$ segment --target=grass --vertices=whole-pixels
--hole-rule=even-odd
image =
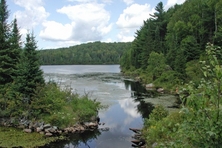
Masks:
[[[4,148],[15,147],[31,148],[40,147],[55,141],[62,140],[66,138],[62,136],[58,137],[45,137],[45,136],[38,133],[26,133],[21,130],[22,129],[17,129],[9,127],[1,127],[0,125],[0,147]]]

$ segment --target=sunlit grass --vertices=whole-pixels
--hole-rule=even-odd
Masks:
[[[11,147],[16,147],[31,148],[43,146],[52,142],[56,142],[55,141],[64,139],[65,137],[62,136],[58,137],[45,137],[45,136],[38,133],[26,133],[19,129],[12,128],[6,127],[0,127],[0,147],[10,148]]]

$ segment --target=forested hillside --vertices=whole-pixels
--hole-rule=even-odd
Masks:
[[[126,49],[129,49],[131,44],[130,42],[126,43],[119,43],[121,42],[115,43],[104,43],[97,41],[99,42],[88,43],[69,47],[65,48],[42,50],[39,51],[40,56],[42,64],[43,65],[63,65],[68,64],[66,65],[83,64],[119,64],[121,56],[122,56]]]
[[[188,0],[181,4],[170,8],[166,11],[163,6],[162,2],[158,3],[155,9],[156,11],[150,18],[144,21],[144,23],[136,33],[136,37],[131,46],[121,59],[121,64],[122,70],[126,73],[133,73],[141,76],[144,82],[153,82],[162,85],[164,84],[173,86],[185,80],[191,80],[198,81],[201,77],[199,60],[203,60],[205,57],[205,47],[208,42],[216,46],[221,46],[222,42],[222,0]]]

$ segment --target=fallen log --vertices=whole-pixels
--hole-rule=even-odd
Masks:
[[[128,129],[136,133],[140,133],[141,131],[141,129],[131,128]]]

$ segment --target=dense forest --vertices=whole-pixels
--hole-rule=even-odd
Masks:
[[[99,41],[96,42],[83,44],[69,47],[65,48],[53,49],[43,50],[39,50],[40,60],[42,65],[65,65],[86,64],[119,64],[120,60],[121,57],[126,50],[130,48],[131,43],[130,42],[126,43],[120,43],[122,42],[114,43],[103,43]]]
[[[222,0],[186,0],[183,4],[174,6],[165,11],[162,2],[158,3],[155,9],[157,11],[153,14],[150,14],[150,18],[144,21],[144,23],[135,34],[135,38],[132,45],[122,57],[121,60],[121,68],[126,73],[133,73],[136,75],[140,75],[144,82],[153,82],[157,84],[164,85],[173,86],[185,80],[192,80],[197,81],[201,79],[199,59],[205,59],[205,49],[207,42],[217,46],[222,44]]]
[[[153,83],[158,87],[162,87],[170,89],[178,96],[178,100],[181,101],[180,110],[176,111],[170,112],[161,105],[156,105],[153,111],[145,120],[142,134],[147,147],[212,147],[219,148],[222,144],[222,112],[221,108],[222,102],[222,52],[221,48],[222,44],[222,0],[186,0],[183,4],[174,6],[165,11],[162,2],[158,3],[155,9],[156,11],[150,18],[144,21],[144,23],[136,33],[135,38],[131,46],[121,58],[121,65],[122,71],[126,74],[130,74],[138,77],[142,79],[143,83]]]

